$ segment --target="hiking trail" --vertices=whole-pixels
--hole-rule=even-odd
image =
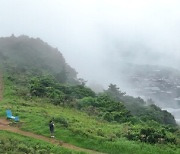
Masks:
[[[3,130],[19,134],[24,136],[31,137],[36,139],[41,140],[48,142],[52,144],[58,145],[71,150],[79,151],[84,152],[90,154],[102,154],[99,152],[91,150],[78,147],[64,142],[56,139],[54,138],[50,138],[40,135],[39,135],[29,132],[21,130],[17,127],[10,126],[10,122],[8,120],[4,119],[1,118],[0,121],[0,130]]]
[[[41,140],[48,142],[52,144],[58,145],[71,150],[79,151],[84,152],[90,154],[100,154],[100,152],[95,151],[91,150],[78,147],[64,142],[53,138],[49,138],[41,135],[39,135],[29,132],[21,130],[17,127],[10,126],[10,121],[9,121],[6,119],[0,118],[0,130],[3,130],[19,134],[24,136],[31,137],[36,139]],[[0,102],[3,98],[3,88],[2,75],[0,71],[0,73]]]

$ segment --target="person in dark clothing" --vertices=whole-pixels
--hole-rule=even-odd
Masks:
[[[54,138],[54,124],[52,120],[49,122],[49,126],[51,137]]]

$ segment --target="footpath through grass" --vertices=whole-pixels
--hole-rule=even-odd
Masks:
[[[1,109],[0,114],[1,116],[5,116],[5,110],[9,108],[13,111],[14,114],[20,116],[21,121],[18,125],[24,130],[33,132],[45,136],[49,136],[49,132],[48,123],[50,119],[54,118],[55,122],[55,134],[56,138],[75,145],[85,148],[92,149],[104,152],[111,153],[131,153],[131,152],[139,154],[153,154],[158,153],[168,154],[179,153],[180,149],[174,146],[170,145],[169,146],[165,145],[153,145],[130,141],[124,138],[114,139],[114,135],[122,135],[120,134],[127,130],[125,125],[115,124],[108,123],[99,121],[89,116],[84,113],[77,111],[73,109],[65,108],[58,106],[56,106],[43,102],[43,100],[27,101],[15,98],[13,99],[4,99],[0,105]]]
[[[39,140],[27,137],[26,137],[5,131],[0,131],[0,153],[16,153],[21,154],[25,153],[32,154],[36,153],[37,154],[48,154],[52,153],[57,154],[80,154],[80,152],[77,152],[70,150],[64,148],[56,145],[50,144],[46,142]]]
[[[20,121],[17,125],[23,130],[33,132],[45,136],[49,136],[49,130],[48,126],[49,120],[54,119],[55,123],[55,134],[56,138],[83,148],[91,149],[107,153],[118,154],[120,153],[127,154],[131,153],[136,154],[180,154],[180,147],[176,145],[159,144],[155,145],[147,144],[136,141],[129,141],[121,136],[127,131],[127,124],[110,123],[96,119],[95,117],[91,117],[84,113],[71,108],[66,108],[59,106],[55,106],[49,103],[44,99],[39,99],[25,100],[13,95],[13,89],[10,85],[6,85],[3,99],[0,103],[0,116],[5,117],[5,109],[11,109],[14,115],[18,115],[20,117]]]

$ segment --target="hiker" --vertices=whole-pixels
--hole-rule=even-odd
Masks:
[[[54,124],[52,120],[49,122],[49,126],[51,137],[54,138]]]

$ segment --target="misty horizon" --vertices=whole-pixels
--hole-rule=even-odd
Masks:
[[[89,81],[92,80],[102,81],[102,79],[106,81],[104,77],[111,73],[111,70],[107,67],[113,63],[119,64],[126,62],[145,64],[161,65],[176,68],[178,68],[180,55],[179,34],[180,36],[179,27],[180,22],[178,16],[180,13],[178,6],[180,6],[180,2],[176,0],[172,2],[168,0],[164,1],[146,1],[138,0],[135,2],[131,0],[126,1],[118,1],[114,0],[110,2],[106,0],[92,1],[84,1],[80,0],[76,1],[69,0],[65,1],[51,1],[47,0],[39,1],[27,1],[17,0],[13,1],[7,0],[1,0],[0,5],[4,7],[0,10],[0,17],[1,29],[0,36],[9,36],[13,33],[16,37],[23,34],[33,37],[38,37],[54,47],[56,47],[62,52],[68,63],[76,69],[81,77],[85,78]],[[103,73],[96,74],[97,70]]]
[[[180,150],[180,42],[180,0],[75,0],[0,0],[0,76],[0,144],[0,153],[21,153],[114,153],[135,153],[139,154],[170,153],[179,154]]]
[[[128,94],[139,95],[128,89],[132,89],[131,85],[124,80],[126,77],[123,72],[128,65],[140,66],[143,65],[159,66],[177,69],[179,70],[180,60],[180,43],[180,33],[179,28],[180,22],[179,18],[180,12],[179,8],[180,4],[180,1],[161,0],[157,1],[153,0],[146,1],[140,0],[135,1],[129,0],[125,1],[119,0],[121,1],[114,0],[110,1],[106,0],[99,0],[85,1],[79,0],[75,1],[69,0],[65,1],[61,0],[56,0],[52,1],[48,0],[37,1],[27,0],[26,2],[22,0],[1,0],[0,20],[1,28],[0,35],[1,37],[10,36],[13,34],[16,36],[25,35],[35,38],[39,38],[56,48],[62,53],[68,64],[74,68],[75,68],[78,73],[78,77],[83,78],[88,81],[88,85],[97,84],[104,89],[111,83],[117,84],[122,91],[127,91]],[[134,71],[128,70],[129,72]]]

